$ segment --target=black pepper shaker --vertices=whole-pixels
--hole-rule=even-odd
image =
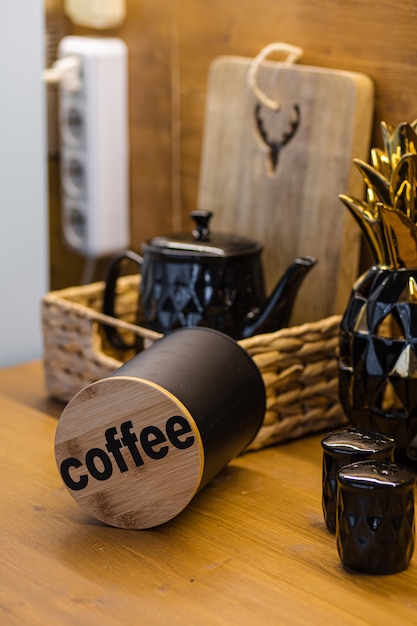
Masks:
[[[334,431],[323,437],[321,442],[323,450],[322,485],[322,503],[324,518],[329,531],[334,533],[336,528],[337,477],[338,471],[344,466],[358,461],[371,460],[394,462],[395,440],[379,433],[365,431],[354,428],[347,428]]]
[[[364,461],[343,467],[338,474],[338,485],[336,539],[338,552],[342,562],[348,569],[371,574],[394,574],[407,568],[413,553],[415,540],[414,495],[415,473],[405,466],[389,463]]]

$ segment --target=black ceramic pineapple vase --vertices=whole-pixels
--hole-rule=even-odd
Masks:
[[[340,337],[340,350],[339,391],[342,407],[353,425],[359,428],[384,433],[396,441],[396,460],[417,468],[417,269],[390,269],[375,266],[363,275],[355,284],[345,313],[342,319]]]
[[[396,445],[396,460],[417,469],[417,146],[417,120],[411,124],[403,123],[395,128],[383,122],[381,126],[385,149],[371,149],[372,166],[356,159],[355,163],[363,177],[366,188],[366,198],[362,200],[341,194],[340,198],[359,224],[376,264],[356,282],[341,324],[340,345],[340,381],[339,386],[341,403],[352,424],[358,428],[380,432],[394,438]]]

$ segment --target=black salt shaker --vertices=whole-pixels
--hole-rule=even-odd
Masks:
[[[380,433],[365,431],[354,428],[348,428],[334,431],[323,437],[321,442],[323,450],[322,485],[322,504],[324,517],[328,531],[335,533],[336,524],[337,472],[344,466],[359,461],[372,460],[393,462],[395,445],[394,440]]]
[[[404,466],[390,463],[363,461],[343,467],[338,474],[338,488],[336,534],[337,549],[342,562],[348,569],[371,574],[394,574],[407,568],[413,554],[415,538],[414,505],[414,495],[415,473]]]

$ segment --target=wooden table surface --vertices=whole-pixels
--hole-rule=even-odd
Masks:
[[[339,561],[334,538],[324,527],[321,508],[321,458],[320,435],[238,457],[201,492],[183,513],[166,525],[147,531],[122,530],[108,527],[87,516],[64,488],[54,461],[54,433],[63,406],[47,398],[43,384],[42,364],[36,362],[0,371],[0,466],[1,486],[0,624],[74,626],[80,624],[149,625],[298,625],[311,624],[354,625],[417,624],[417,555],[404,573],[379,577],[346,572]]]

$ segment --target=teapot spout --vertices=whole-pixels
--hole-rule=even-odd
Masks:
[[[295,259],[278,282],[272,293],[266,301],[260,312],[254,313],[248,315],[248,321],[242,333],[242,338],[248,338],[256,334],[261,334],[276,331],[287,326],[289,322],[297,293],[306,275],[314,266],[317,262],[317,259],[313,257],[302,257]]]

